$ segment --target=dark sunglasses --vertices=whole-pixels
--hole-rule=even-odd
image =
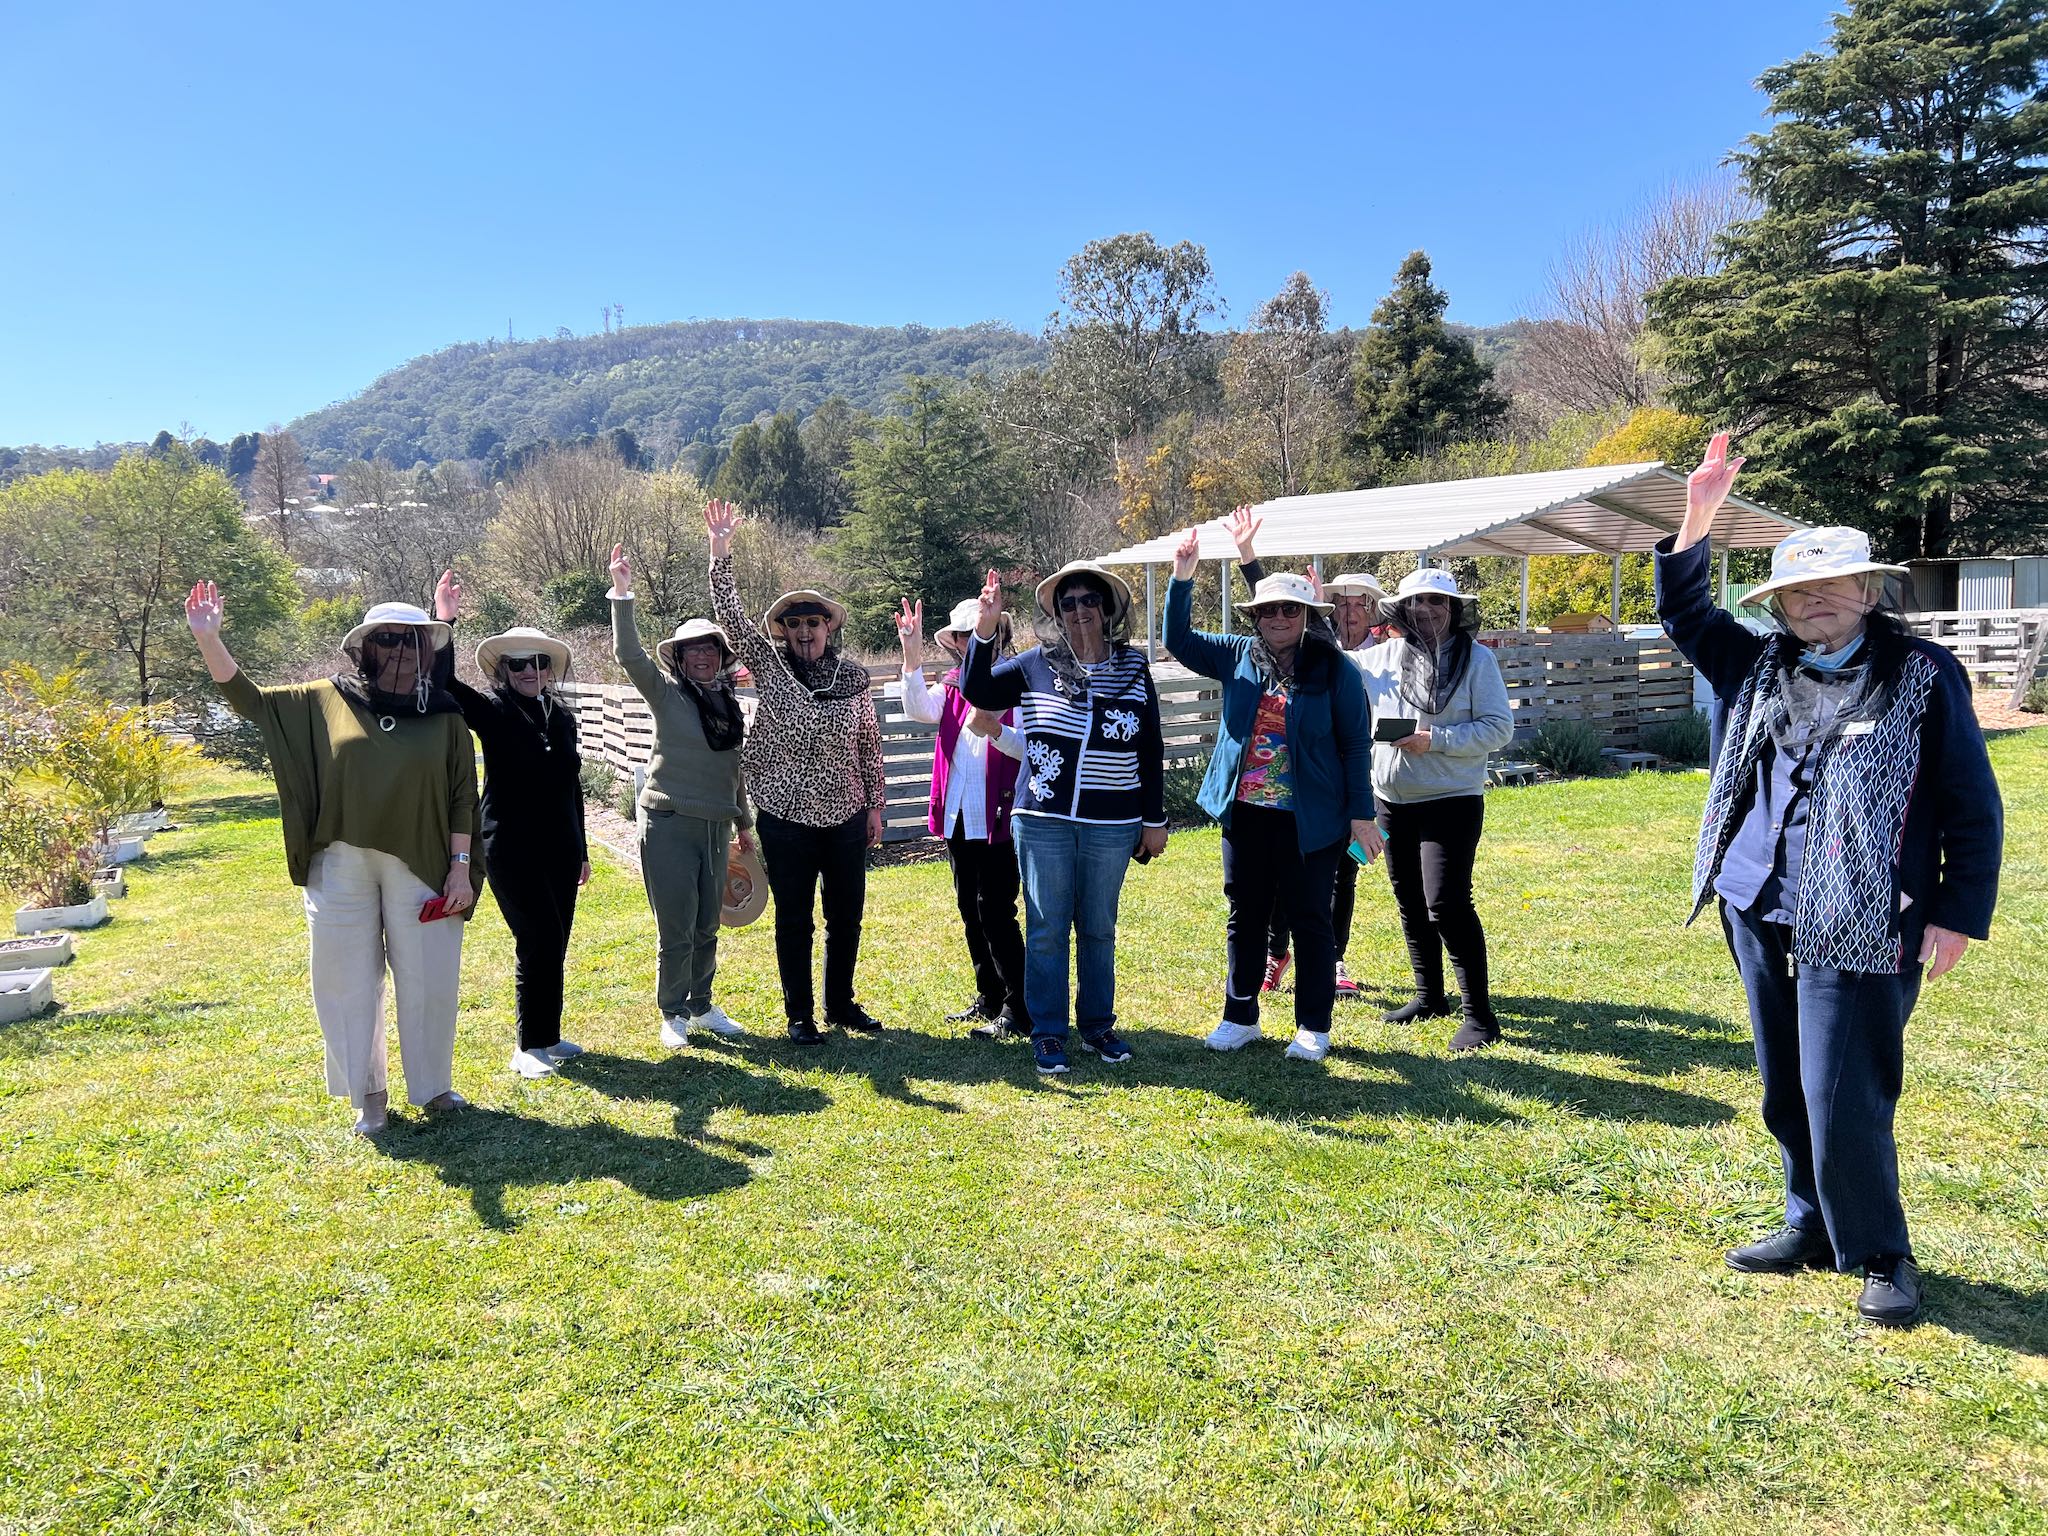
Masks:
[[[501,663],[508,672],[520,673],[537,667],[542,672],[551,671],[551,658],[545,654],[517,657],[509,656],[501,658]]]
[[[1277,601],[1261,605],[1258,611],[1261,618],[1272,616],[1291,619],[1299,616],[1303,611],[1303,605],[1294,601]]]
[[[1062,595],[1058,601],[1059,611],[1067,613],[1072,613],[1082,609],[1100,609],[1103,605],[1102,595],[1096,591],[1089,590]]]
[[[825,627],[828,623],[825,618],[817,616],[800,616],[796,617],[785,617],[780,621],[785,629]]]
[[[1442,594],[1416,594],[1405,600],[1419,605],[1435,607],[1440,606],[1448,606],[1451,600]]]
[[[370,633],[365,638],[366,643],[372,644],[385,648],[394,648],[404,645],[410,640],[412,631],[402,630],[381,630]]]

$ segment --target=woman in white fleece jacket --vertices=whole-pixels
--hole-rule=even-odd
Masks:
[[[1415,723],[1406,737],[1374,746],[1373,788],[1385,842],[1389,877],[1400,913],[1414,981],[1413,999],[1384,1016],[1396,1023],[1451,1013],[1444,987],[1443,955],[1448,950],[1460,987],[1462,1022],[1451,1043],[1452,1052],[1476,1051],[1499,1040],[1500,1031],[1489,1001],[1485,935],[1472,899],[1472,873],[1483,824],[1487,758],[1511,739],[1512,723],[1505,688],[1492,652],[1476,643],[1477,605],[1443,570],[1423,569],[1409,575],[1383,611],[1400,635],[1351,656],[1362,672],[1374,721],[1405,719]]]

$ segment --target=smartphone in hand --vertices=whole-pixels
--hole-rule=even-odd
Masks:
[[[1394,743],[1415,734],[1418,722],[1415,718],[1381,717],[1374,723],[1373,740],[1378,743]]]
[[[419,921],[426,924],[452,915],[445,896],[435,896],[422,904],[419,915]]]

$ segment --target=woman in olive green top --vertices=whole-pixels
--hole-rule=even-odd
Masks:
[[[631,563],[622,546],[614,546],[610,566],[614,656],[648,705],[655,726],[652,754],[637,804],[642,874],[657,927],[657,1003],[661,1016],[659,1038],[669,1049],[683,1048],[692,1026],[730,1037],[744,1032],[711,998],[730,844],[735,838],[743,852],[751,850],[753,818],[743,786],[741,756],[744,722],[733,680],[735,653],[722,627],[700,618],[689,620],[656,647],[658,662],[647,654],[636,631]]]
[[[326,1047],[326,1086],[358,1108],[357,1132],[371,1135],[385,1128],[387,1103],[383,984],[387,963],[395,992],[401,1060],[411,1103],[431,1109],[455,1108],[466,1102],[451,1087],[463,920],[475,905],[470,850],[479,811],[473,746],[456,703],[430,683],[431,657],[448,632],[411,604],[379,603],[342,643],[348,664],[329,680],[262,688],[243,676],[220,637],[224,606],[212,582],[201,582],[186,599],[186,618],[210,673],[228,705],[260,727],[277,782],[290,877],[305,893],[313,999]],[[421,920],[434,901],[450,916]]]

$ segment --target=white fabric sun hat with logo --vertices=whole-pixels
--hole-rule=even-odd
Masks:
[[[1278,573],[1261,578],[1250,599],[1236,602],[1233,606],[1239,611],[1253,616],[1260,607],[1281,602],[1295,602],[1310,610],[1327,615],[1332,611],[1333,603],[1316,599],[1312,585],[1305,577],[1289,573]]]
[[[1745,606],[1759,606],[1790,588],[1844,576],[1863,575],[1907,576],[1907,567],[1874,561],[1868,536],[1862,531],[1845,527],[1826,527],[1799,531],[1780,541],[1773,549],[1771,578],[1738,599]]]

